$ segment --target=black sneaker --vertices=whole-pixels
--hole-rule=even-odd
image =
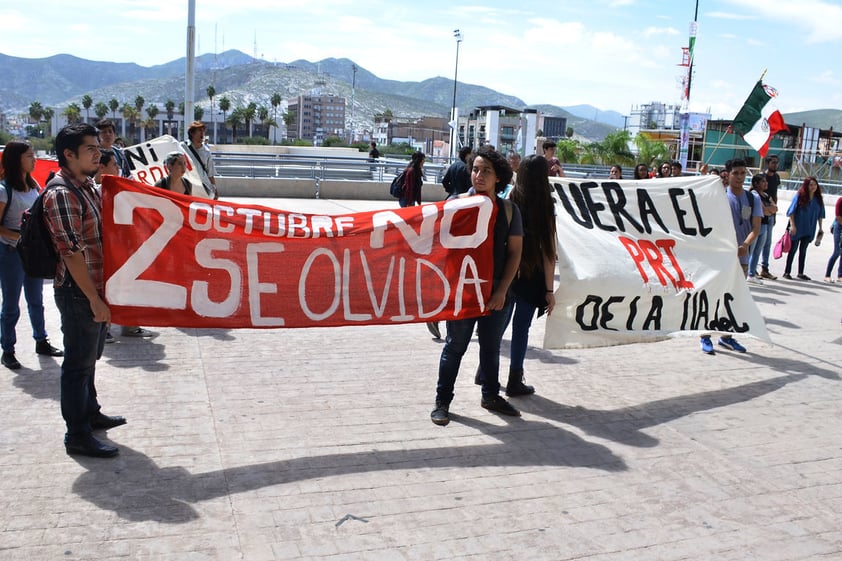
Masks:
[[[64,356],[63,351],[57,348],[53,347],[50,343],[48,339],[42,339],[36,341],[36,346],[35,350],[37,354],[45,356],[58,357]]]
[[[14,352],[3,352],[0,361],[3,365],[12,370],[16,370],[22,368],[21,364],[16,358]]]
[[[434,424],[438,425],[443,426],[447,425],[450,421],[449,414],[449,404],[445,404],[440,402],[436,402],[435,408],[431,413],[431,419]]]
[[[490,399],[483,398],[481,402],[481,406],[486,409],[492,411],[505,415],[512,416],[521,416],[521,413],[502,397],[498,395]]]

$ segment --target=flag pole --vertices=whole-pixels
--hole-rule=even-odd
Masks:
[[[729,133],[726,128],[725,134],[722,135],[712,151],[703,165],[707,166],[712,158],[712,157],[724,140],[725,136]],[[766,74],[768,69],[764,69],[758,81],[762,83],[762,81]]]

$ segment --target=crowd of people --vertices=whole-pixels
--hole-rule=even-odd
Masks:
[[[21,369],[15,350],[20,294],[25,294],[37,354],[61,358],[61,412],[66,424],[65,445],[67,453],[107,458],[118,454],[118,448],[94,437],[92,432],[126,424],[126,418],[102,413],[95,385],[96,363],[110,334],[110,310],[103,298],[103,249],[100,182],[103,174],[126,175],[126,156],[114,142],[113,124],[106,120],[94,127],[88,124],[70,124],[57,133],[55,145],[60,170],[46,183],[43,199],[46,225],[60,258],[54,281],[55,301],[61,317],[64,351],[51,346],[45,328],[41,279],[26,278],[15,248],[22,213],[31,206],[41,189],[31,176],[35,160],[31,144],[12,140],[1,155],[5,175],[0,187],[0,259],[2,364],[11,369]],[[476,195],[492,198],[497,209],[493,230],[493,278],[487,315],[446,322],[446,335],[439,362],[432,423],[448,425],[456,378],[474,332],[479,338],[479,364],[474,381],[481,386],[481,407],[504,415],[519,416],[520,412],[500,394],[500,350],[503,333],[512,324],[511,358],[504,392],[508,397],[530,395],[536,388],[525,383],[524,364],[533,318],[554,312],[555,302],[556,225],[549,178],[565,172],[554,156],[555,146],[549,143],[540,154],[522,158],[514,152],[505,157],[488,145],[475,152],[465,148],[444,175],[443,184],[449,198]],[[777,156],[771,156],[763,173],[752,178],[750,191],[743,188],[747,173],[746,162],[737,159],[727,162],[722,174],[737,238],[737,256],[749,283],[776,278],[769,270],[768,257],[777,206]],[[784,278],[790,279],[796,252],[798,256],[797,279],[810,280],[804,273],[807,248],[815,240],[817,246],[823,235],[824,204],[818,179],[809,176],[793,198],[787,213],[792,249],[787,256]],[[204,126],[195,122],[183,151],[171,152],[165,159],[167,174],[155,186],[189,196],[195,187],[185,179],[188,154],[195,153],[193,165],[206,171],[201,184],[211,197],[217,197],[211,158],[204,159]],[[401,207],[421,204],[425,157],[418,151],[407,165]],[[842,281],[842,198],[838,199],[832,229],[834,248],[824,280],[833,283],[832,270],[838,260],[837,281]],[[634,179],[681,176],[681,163],[669,160],[656,167],[653,175],[645,163],[634,167]],[[717,342],[734,351],[745,352],[745,348],[727,334]],[[124,336],[148,336],[152,333],[137,326],[122,327]],[[703,352],[714,353],[710,335],[700,337]],[[610,169],[611,179],[623,179],[623,169],[617,164]],[[439,323],[430,323],[427,327],[436,338],[441,337]]]

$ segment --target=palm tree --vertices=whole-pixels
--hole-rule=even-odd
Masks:
[[[634,139],[634,143],[638,149],[638,155],[637,162],[644,163],[651,167],[656,161],[667,160],[670,156],[669,148],[662,141],[652,140],[642,134],[637,134]]]
[[[141,96],[139,95],[135,98],[134,102],[134,106],[139,114],[140,114],[145,103],[145,99]]]
[[[81,109],[78,104],[74,103],[70,103],[65,109],[62,113],[65,117],[69,123],[76,123],[80,120],[81,116]]]
[[[627,130],[623,130],[610,133],[599,143],[601,148],[602,164],[608,164],[633,165],[635,162],[635,158],[629,147],[631,140],[631,133]]]
[[[107,114],[110,108],[105,103],[100,101],[101,102],[97,102],[94,108],[95,115],[97,116],[98,120],[102,120]]]
[[[243,117],[245,122],[245,126],[248,136],[253,136],[252,125],[254,120],[256,116],[257,106],[255,102],[250,102],[247,106],[243,111]]]
[[[156,104],[152,104],[146,108],[146,112],[148,116],[148,119],[145,128],[152,131],[152,136],[157,135],[158,131],[156,118],[160,111]]]
[[[226,125],[228,121],[227,118],[227,112],[230,108],[231,104],[230,100],[224,95],[219,101],[219,108],[223,113],[223,121]],[[224,142],[228,141],[227,140],[227,128],[224,132]]]
[[[271,97],[271,104],[273,108],[273,121],[275,122],[275,126],[277,126],[277,110],[280,105],[282,101],[282,98],[280,94],[276,92]]]
[[[209,109],[211,113],[212,123],[212,127],[214,135],[214,143],[218,142],[217,141],[214,105],[213,101],[216,94],[215,86],[209,85],[206,90],[207,95],[209,99]]]
[[[51,136],[52,122],[55,112],[53,108],[49,107],[45,107],[43,110],[43,118],[45,122],[46,120],[47,126],[47,136]]]
[[[121,108],[121,114],[126,122],[129,124],[129,139],[127,140],[127,144],[135,144],[135,126],[140,115],[137,109],[133,106],[126,103]]]
[[[286,137],[289,137],[288,131],[289,127],[295,123],[296,117],[294,113],[288,111],[283,114],[282,118],[285,126]]]
[[[29,107],[29,115],[33,121],[37,124],[39,124],[43,118],[44,114],[44,109],[42,105],[39,101],[32,101]]]
[[[269,122],[271,121],[269,118],[269,112],[266,107],[261,105],[257,110],[257,117],[261,124],[264,128],[264,132],[268,141],[269,138],[269,129],[270,127]]]
[[[232,139],[233,143],[236,143],[237,133],[237,127],[244,123],[244,117],[245,109],[242,107],[236,107],[232,112],[230,116],[227,120],[228,124],[230,124],[232,129]]]
[[[198,104],[194,106],[194,121],[201,121],[204,114],[204,109]]]
[[[108,103],[108,105],[112,113],[112,117],[116,120],[116,113],[119,108],[119,102],[116,98],[112,98]]]
[[[84,94],[81,101],[83,107],[86,111],[86,124],[90,119],[90,109],[93,104],[93,100],[91,96],[87,94]]]

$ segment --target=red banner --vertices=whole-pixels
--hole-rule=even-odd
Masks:
[[[126,179],[106,175],[103,182],[103,217],[105,296],[116,324],[154,326],[244,328],[310,327],[401,323],[458,319],[482,315],[491,292],[493,269],[493,228],[496,206],[490,197],[476,196],[414,207],[339,215],[317,215],[182,196]]]
[[[36,158],[35,167],[31,175],[38,183],[41,187],[45,186],[49,177],[51,172],[57,172],[60,170],[57,160],[37,159]]]

